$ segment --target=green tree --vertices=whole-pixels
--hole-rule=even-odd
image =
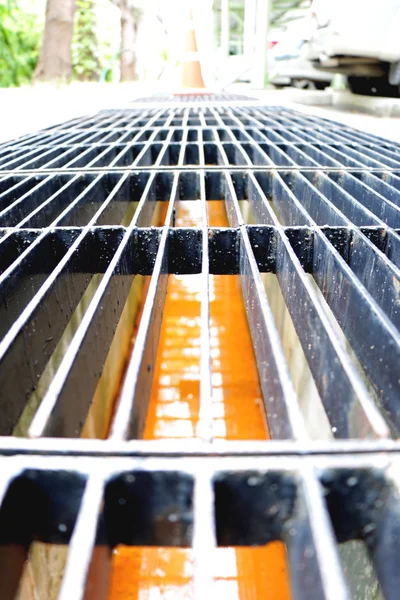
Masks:
[[[36,15],[22,10],[20,8],[15,0],[0,0],[0,87],[18,86],[30,83],[32,76],[38,60],[40,36],[39,26]]]
[[[73,39],[72,44],[72,53],[73,75],[78,79],[84,81],[98,81],[100,74],[100,62],[97,54],[98,48],[98,42],[96,34],[96,16],[94,4],[92,0],[77,0],[75,18]]]

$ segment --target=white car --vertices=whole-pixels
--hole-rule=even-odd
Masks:
[[[314,61],[315,66],[327,72],[347,74],[350,88],[357,93],[363,93],[395,96],[399,95],[400,85],[400,0],[380,0],[379,2],[363,0],[313,0],[310,18],[310,33],[307,49],[307,57]]]
[[[308,59],[305,53],[305,45],[308,34],[307,22],[304,18],[290,23],[285,31],[272,31],[269,37],[268,68],[270,82],[277,87],[290,86],[306,89],[323,89],[331,84],[333,74],[316,69],[312,62]]]

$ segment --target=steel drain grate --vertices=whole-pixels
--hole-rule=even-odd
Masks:
[[[342,169],[400,169],[399,144],[314,117],[305,116],[282,109],[251,108],[243,106],[239,108],[191,108],[105,111],[97,115],[74,120],[42,132],[0,145],[0,166],[2,171],[31,170],[122,168],[203,167],[296,167]],[[390,181],[398,188],[399,182],[393,173]]]
[[[188,103],[193,104],[198,102],[212,104],[220,102],[225,102],[229,104],[245,101],[255,102],[256,98],[246,96],[241,94],[219,93],[197,93],[196,92],[189,94],[162,94],[138,98],[133,101],[133,103],[149,103],[153,104],[160,102]]]
[[[108,572],[112,547],[117,544],[194,546],[196,598],[211,594],[213,545],[253,545],[279,539],[286,543],[293,599],[350,598],[338,551],[338,543],[358,539],[365,541],[385,599],[397,599],[399,583],[400,510],[398,477],[400,416],[400,145],[349,127],[275,106],[193,107],[180,103],[177,107],[111,110],[65,123],[0,145],[0,381],[1,525],[2,545],[17,544],[26,549],[33,540],[71,545],[59,598],[82,599],[100,572]],[[202,273],[200,422],[202,442],[155,442],[140,440],[145,420],[169,273]],[[209,310],[209,274],[240,274],[272,442],[216,442],[213,437]],[[152,275],[136,340],[127,367],[109,439],[101,441],[79,439],[93,396],[135,275]],[[296,388],[268,283],[272,278],[283,299],[316,391]],[[186,228],[175,227],[175,209],[181,201],[199,202],[203,226]],[[25,557],[24,551],[13,559],[0,579],[1,598],[13,598]],[[208,227],[207,201],[224,201],[230,228]],[[81,316],[51,374],[47,363],[54,356],[79,305]],[[167,207],[164,226],[151,227],[159,201]],[[309,418],[316,408],[325,416],[317,433]],[[33,406],[32,399],[46,371],[47,387]],[[28,421],[23,438],[11,437],[23,417]],[[95,598],[106,598],[106,583]]]

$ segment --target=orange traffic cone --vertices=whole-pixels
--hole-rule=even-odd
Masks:
[[[205,88],[201,68],[198,49],[195,32],[192,10],[190,8],[189,14],[184,55],[182,59],[182,82],[181,86],[182,90],[177,93],[180,94],[187,94],[189,89],[194,93],[203,93],[198,91]]]

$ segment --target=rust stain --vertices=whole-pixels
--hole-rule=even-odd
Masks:
[[[146,439],[195,438],[198,420],[200,380],[200,275],[175,276],[171,275],[169,281],[153,386],[144,436]],[[253,350],[238,278],[234,276],[210,276],[210,301],[214,434],[216,438],[258,440],[269,438],[261,403],[261,393]],[[114,551],[109,600],[147,600],[192,599],[193,558],[191,549],[153,548],[132,548],[121,546]],[[219,548],[215,550],[215,593],[228,600],[248,600],[260,598],[271,600],[288,600],[290,596],[284,546],[279,541],[259,548]],[[177,226],[199,225],[198,203],[181,203],[178,213]],[[208,201],[209,222],[211,226],[227,226],[227,221],[223,201]]]

